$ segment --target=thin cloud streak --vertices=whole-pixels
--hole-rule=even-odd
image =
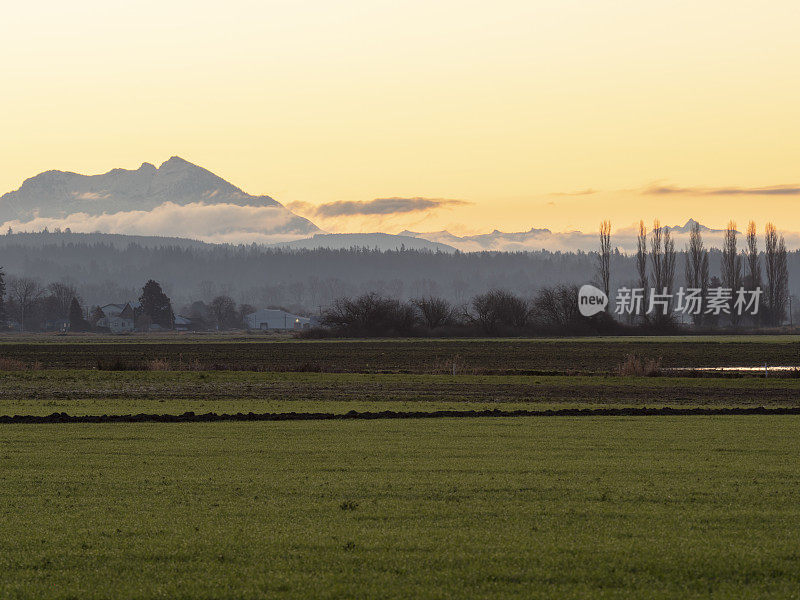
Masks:
[[[380,198],[368,201],[337,201],[315,206],[305,203],[292,203],[286,206],[291,210],[299,210],[306,214],[324,218],[333,218],[355,216],[383,216],[403,214],[433,210],[446,207],[471,205],[472,203],[463,200],[436,198],[415,197],[411,198],[393,197],[389,198]]]
[[[778,185],[752,188],[732,187],[714,187],[710,188],[702,187],[653,186],[647,188],[641,193],[649,195],[694,195],[717,196],[742,195],[769,196],[789,196],[800,195],[800,186],[793,184],[787,184],[785,185]]]
[[[552,196],[582,196],[595,194],[600,192],[599,191],[591,188],[587,188],[587,189],[570,192],[556,192],[549,194]]]

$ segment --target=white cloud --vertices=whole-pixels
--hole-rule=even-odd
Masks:
[[[307,237],[312,234],[303,229],[304,223],[281,206],[256,207],[227,204],[214,204],[192,203],[183,206],[168,202],[148,211],[129,211],[94,216],[86,213],[77,213],[61,218],[37,217],[27,221],[14,220],[5,222],[0,226],[4,230],[10,226],[16,231],[39,231],[43,229],[68,228],[75,232],[95,232],[125,234],[182,237],[212,242],[249,243],[254,242],[273,243]]]

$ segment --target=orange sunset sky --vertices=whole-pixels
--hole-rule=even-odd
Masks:
[[[671,225],[692,217],[710,226],[722,226],[729,220],[774,220],[782,230],[800,231],[800,3],[793,1],[508,1],[341,1],[107,2],[16,2],[4,7],[0,27],[0,132],[0,193],[18,188],[24,179],[50,168],[92,174],[181,155],[253,194],[268,194],[329,231],[450,230],[458,234],[538,228],[594,230],[601,219],[610,218],[616,228],[656,217]],[[338,217],[315,216],[315,207],[325,203],[393,197],[458,200],[436,208],[394,215]]]

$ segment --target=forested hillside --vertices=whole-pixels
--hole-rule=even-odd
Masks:
[[[382,252],[368,249],[326,250],[287,250],[254,245],[246,246],[216,245],[174,238],[155,238],[100,234],[56,233],[26,234],[0,235],[0,264],[8,277],[23,276],[35,278],[44,283],[65,280],[75,284],[86,306],[137,299],[142,285],[150,278],[161,282],[177,308],[194,300],[208,300],[225,292],[238,302],[259,306],[288,306],[315,312],[337,298],[373,290],[400,299],[436,294],[458,304],[491,288],[501,288],[529,297],[542,287],[560,283],[583,283],[596,280],[596,253],[524,252],[437,253],[411,250]],[[614,252],[611,261],[611,287],[624,284],[632,285],[636,279],[634,257]],[[800,281],[800,253],[789,253],[790,288],[794,294]],[[711,276],[719,273],[720,251],[710,251]],[[678,254],[676,283],[683,284],[683,252]]]

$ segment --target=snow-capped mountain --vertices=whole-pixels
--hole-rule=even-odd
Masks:
[[[598,234],[594,232],[571,231],[555,232],[545,228],[533,228],[523,232],[503,232],[498,230],[485,234],[458,236],[446,231],[423,233],[405,230],[399,235],[408,236],[448,245],[463,252],[498,251],[510,252],[547,250],[554,251],[595,251],[598,246]],[[615,231],[612,235],[612,245],[623,251],[636,251],[637,229],[632,226]],[[684,225],[664,226],[671,232],[678,247],[687,242],[694,220],[690,218]],[[724,230],[710,228],[700,224],[700,229],[707,244],[717,247],[721,245]]]
[[[695,224],[699,225],[700,233],[723,233],[725,229],[714,229],[701,224],[690,218],[683,227],[679,225],[673,226],[666,226],[666,228],[670,230],[671,233],[678,234],[689,234]]]
[[[544,246],[544,242],[552,238],[554,234],[548,229],[541,229],[533,228],[525,232],[502,232],[496,229],[490,233],[465,236],[457,236],[447,231],[443,231],[428,233],[421,233],[405,230],[398,235],[420,238],[434,242],[445,244],[466,252],[479,251],[506,251],[527,250],[533,247],[540,249]]]

